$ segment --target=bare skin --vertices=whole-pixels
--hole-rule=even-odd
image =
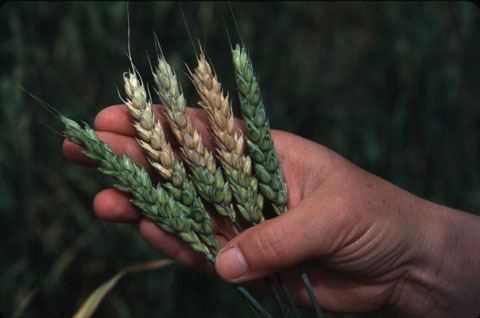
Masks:
[[[309,304],[307,295],[293,266],[305,261],[318,300],[324,309],[336,312],[364,312],[383,308],[389,315],[403,317],[479,317],[480,310],[480,218],[464,212],[447,208],[419,198],[356,166],[334,152],[316,143],[283,131],[271,130],[284,171],[289,190],[288,212],[245,231],[237,236],[224,220],[217,219],[216,233],[224,246],[217,258],[216,269],[219,276],[230,282],[250,282],[275,272],[281,271],[300,304]],[[149,244],[178,262],[195,269],[213,271],[206,261],[178,239],[160,229],[152,222],[140,215],[124,193],[113,189],[106,189],[97,194],[93,204],[95,213],[100,219],[113,222],[138,222],[141,234]],[[135,133],[125,105],[115,105],[102,110],[96,117],[95,126],[100,138],[110,144],[116,153],[126,153],[137,163],[147,167],[147,161],[134,138]],[[62,146],[66,158],[83,165],[94,166],[93,162],[81,153],[81,148],[66,140]],[[188,109],[208,146],[213,146],[203,112],[197,109]],[[170,134],[160,107],[156,105],[155,110],[174,146],[176,144]]]

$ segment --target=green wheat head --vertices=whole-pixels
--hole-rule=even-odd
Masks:
[[[118,182],[113,186],[122,191],[130,193],[133,197],[130,201],[138,207],[145,216],[153,220],[163,229],[168,232],[176,235],[186,242],[196,251],[201,253],[211,260],[213,256],[209,249],[201,240],[193,229],[189,216],[192,214],[192,210],[179,202],[159,185],[155,187],[146,171],[137,165],[126,154],[122,157],[115,155],[109,146],[105,143],[99,140],[94,130],[88,127],[82,128],[78,123],[64,116],[59,116],[65,127],[64,133],[67,138],[73,142],[84,147],[87,156],[97,161],[101,166],[97,169],[104,174],[115,178]]]
[[[268,119],[262,99],[259,84],[254,73],[252,62],[245,48],[237,44],[232,51],[233,62],[235,70],[235,75],[240,102],[241,113],[246,125],[246,134],[249,153],[254,163],[254,173],[259,181],[259,188],[264,197],[271,202],[275,212],[280,214],[286,211],[286,204],[288,197],[288,192],[284,177],[271,136]]]

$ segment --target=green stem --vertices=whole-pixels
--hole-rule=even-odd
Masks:
[[[275,273],[274,277],[282,289],[286,297],[289,304],[290,308],[292,311],[295,318],[300,318],[300,316],[294,303],[292,295],[288,287],[284,281],[283,280],[280,274],[276,273]]]
[[[245,300],[247,301],[251,308],[255,310],[256,314],[260,314],[262,317],[267,318],[272,318],[271,314],[262,306],[246,288],[242,286],[238,285],[236,287],[237,289]],[[213,257],[208,257],[209,262],[213,265],[215,265],[215,258]]]
[[[243,297],[247,300],[250,305],[255,308],[256,311],[262,315],[262,317],[271,318],[273,318],[269,312],[265,310],[263,306],[242,286],[236,286],[237,289]]]
[[[251,303],[247,300],[246,302],[248,306],[252,311],[255,315],[256,318],[263,318],[260,314]],[[243,299],[243,296],[241,293],[242,297]]]
[[[279,295],[276,289],[275,289],[273,280],[269,277],[265,277],[264,281],[265,281],[266,284],[270,289],[274,297],[275,301],[281,312],[282,316],[282,317],[287,318],[288,316],[284,308],[283,304]]]
[[[268,286],[272,293],[277,306],[280,310],[284,318],[288,317],[287,313],[286,313],[282,302],[280,296],[274,286],[273,280],[269,276],[264,279],[266,285]],[[289,305],[291,306],[291,310],[295,313],[295,317],[298,317],[298,314],[291,298],[291,294],[288,289],[288,288],[284,283],[279,274],[275,274],[274,276],[278,283],[282,288],[286,296],[289,301]],[[242,227],[237,220],[232,221],[234,226],[239,233],[243,231],[243,227]]]
[[[305,286],[309,297],[314,307],[316,315],[317,318],[324,318],[324,315],[314,293],[312,285],[304,267],[303,263],[298,266],[298,270]]]

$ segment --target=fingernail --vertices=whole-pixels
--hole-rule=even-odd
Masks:
[[[217,257],[217,262],[216,266],[218,270],[219,275],[224,278],[228,280],[234,280],[239,278],[245,274],[248,270],[248,265],[243,255],[240,250],[236,247],[232,247],[225,250],[221,251]]]

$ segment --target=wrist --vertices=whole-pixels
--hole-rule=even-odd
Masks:
[[[420,233],[418,242],[415,248],[415,256],[409,265],[407,273],[399,283],[393,302],[392,311],[403,317],[479,317],[480,311],[480,217],[432,203],[419,198],[413,217],[417,218],[418,233]]]

